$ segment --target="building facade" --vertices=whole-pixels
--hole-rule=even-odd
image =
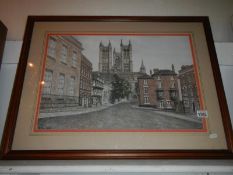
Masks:
[[[77,40],[71,36],[50,36],[48,42],[48,47],[47,51],[46,64],[44,72],[43,87],[42,91],[40,107],[40,111],[43,112],[61,111],[66,110],[69,108],[74,108],[78,107],[79,102],[78,98],[79,98],[80,71],[81,63],[81,58],[82,44]]]
[[[92,103],[91,97],[92,87],[92,64],[82,53],[81,58],[81,65],[80,78],[80,82],[79,101],[81,106],[86,107],[91,107]]]
[[[139,99],[139,106],[149,106],[157,108],[163,110],[174,110],[176,109],[176,105],[178,102],[179,95],[178,94],[178,86],[177,75],[173,69],[171,70],[164,70],[154,69],[154,73],[151,75],[145,75],[141,77],[138,78]]]
[[[156,94],[155,79],[152,77],[148,75],[144,75],[138,78],[138,98],[139,106],[145,106],[156,107],[157,102],[156,98]]]
[[[92,75],[92,104],[93,106],[97,106],[102,105],[103,99],[104,82],[103,78],[101,76],[98,72],[93,72]]]
[[[182,67],[181,65],[181,70],[179,70],[179,76],[181,89],[182,95],[182,99],[184,111],[186,113],[194,114],[200,108],[199,104],[199,100],[198,95],[194,72],[193,65],[183,65]]]
[[[177,104],[179,100],[178,89],[178,85],[177,74],[175,73],[173,65],[172,66],[172,70],[164,70],[154,69],[154,74],[153,72],[152,76],[155,80],[156,84],[156,93],[157,105],[156,103],[157,108],[164,109],[168,109],[175,110],[176,108],[176,104]]]
[[[102,99],[102,104],[104,104],[105,105],[110,104],[110,99],[111,95],[112,87],[111,83],[105,82],[103,86]]]

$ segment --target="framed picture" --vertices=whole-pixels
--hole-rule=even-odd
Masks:
[[[5,44],[7,32],[7,29],[5,25],[0,21],[0,70],[1,68],[2,59],[3,55],[3,52]]]
[[[24,37],[23,45],[11,99],[2,142],[1,159],[106,159],[179,158],[232,158],[233,143],[232,138],[232,129],[212,36],[208,17],[140,17],[60,16],[29,16]]]

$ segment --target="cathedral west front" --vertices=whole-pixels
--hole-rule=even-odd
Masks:
[[[118,53],[115,48],[113,49],[110,40],[107,46],[104,46],[102,42],[100,42],[99,49],[99,72],[106,73],[128,73],[133,72],[132,53],[132,46],[130,40],[128,44],[124,45],[121,39],[120,47],[120,51]]]
[[[114,48],[112,48],[112,45],[110,41],[109,41],[107,45],[105,45],[101,42],[100,41],[99,48],[99,72],[105,83],[111,83],[113,79],[113,75],[116,74],[121,78],[129,82],[129,83],[131,87],[131,95],[134,96],[136,95],[136,87],[135,87],[138,77],[142,76],[142,75],[146,74],[145,65],[144,67],[143,60],[139,71],[135,72],[133,72],[133,66],[132,49],[132,45],[130,40],[127,44],[124,44],[121,39],[120,46],[120,50],[118,51]]]

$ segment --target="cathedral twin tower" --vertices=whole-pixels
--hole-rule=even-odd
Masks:
[[[121,40],[120,48],[120,52],[117,52],[114,47],[113,53],[112,50],[112,46],[110,41],[109,40],[109,44],[106,46],[103,45],[101,41],[100,43],[99,48],[99,71],[105,73],[126,73],[133,72],[132,57],[132,46],[130,40],[128,44],[129,45],[124,45]]]

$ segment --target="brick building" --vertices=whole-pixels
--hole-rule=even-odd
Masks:
[[[46,60],[46,64],[44,74],[44,80],[43,78],[44,83],[42,91],[40,110],[42,112],[62,111],[72,108],[76,108],[78,105],[79,92],[80,76],[81,54],[82,48],[82,44],[72,36],[50,36],[48,43],[48,47]]]
[[[83,54],[81,57],[81,63],[80,80],[80,89],[79,93],[80,97],[80,105],[86,107],[90,107],[92,104],[91,98],[92,84],[92,64]]]
[[[154,73],[150,76],[149,75],[145,75],[141,77],[138,78],[139,98],[139,105],[142,106],[150,106],[161,109],[170,110],[175,110],[178,99],[178,86],[177,75],[174,70],[174,68],[172,65],[172,70],[164,70],[154,69]]]
[[[146,74],[138,78],[138,96],[139,106],[149,106],[156,107],[156,88],[155,86],[156,82],[154,78]]]
[[[182,96],[182,100],[185,114],[186,113],[192,113],[190,114],[196,113],[196,111],[200,108],[199,104],[199,100],[198,96],[197,89],[194,72],[193,65],[183,65],[182,67],[181,65],[181,70],[179,70],[179,76],[181,88]]]

